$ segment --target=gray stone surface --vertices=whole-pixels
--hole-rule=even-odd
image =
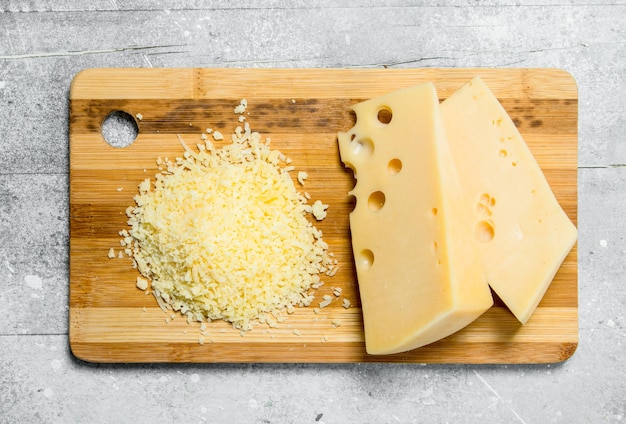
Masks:
[[[366,1],[350,4],[337,1],[159,1],[43,1],[0,0],[0,297],[4,312],[0,325],[0,423],[118,422],[391,423],[616,423],[626,421],[625,241],[626,179],[626,4],[622,1],[401,1]],[[536,366],[494,366],[346,364],[326,365],[90,365],[74,359],[69,351],[67,334],[68,286],[68,87],[74,75],[81,69],[95,67],[559,67],[571,72],[579,86],[579,271],[580,345],[573,357],[563,364]]]

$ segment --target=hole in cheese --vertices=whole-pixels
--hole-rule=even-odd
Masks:
[[[491,241],[494,237],[495,233],[493,225],[487,221],[480,221],[476,226],[476,239],[481,242],[487,242]]]
[[[357,199],[355,195],[351,194],[350,194],[348,198],[348,210],[350,213],[353,212],[356,207]]]
[[[478,203],[476,206],[477,211],[482,215],[487,217],[492,215],[491,211],[486,205],[482,203]]]
[[[360,252],[357,264],[363,269],[365,270],[370,269],[374,262],[374,255],[372,251],[368,249],[365,249]]]
[[[364,155],[369,156],[373,153],[374,149],[374,145],[373,141],[369,138],[361,138],[357,139],[353,139],[351,143],[353,153],[356,155]]]
[[[356,168],[351,162],[345,161],[344,163],[347,170],[351,171],[353,175],[353,179],[356,179]]]
[[[485,193],[480,196],[479,200],[476,205],[477,211],[482,215],[488,217],[492,215],[492,209],[496,203],[496,199],[490,195]]]
[[[402,163],[400,159],[393,159],[389,161],[388,166],[388,170],[389,174],[393,175],[397,174],[401,171],[402,167]]]
[[[383,106],[378,110],[377,117],[378,121],[383,124],[388,124],[391,122],[393,114],[392,113],[391,109],[387,106]]]
[[[349,110],[349,115],[347,121],[348,128],[351,128],[355,126],[357,122],[357,116],[355,111],[353,110]]]
[[[432,208],[431,212],[432,214],[432,216],[436,216],[438,212],[438,209],[436,208]]]
[[[381,191],[377,191],[369,195],[368,202],[369,209],[375,212],[378,211],[384,206],[385,202],[385,196],[383,192]]]

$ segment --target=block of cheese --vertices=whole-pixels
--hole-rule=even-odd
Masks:
[[[388,354],[406,351],[437,341],[465,327],[490,307],[493,302],[470,224],[466,219],[469,213],[452,161],[445,135],[436,91],[432,83],[405,88],[352,106],[357,118],[354,128],[337,135],[341,159],[354,173],[356,184],[350,194],[356,197],[356,205],[350,216],[352,245],[362,306],[366,349],[369,354]]]
[[[526,323],[542,298],[561,264],[577,240],[577,230],[560,206],[537,162],[507,112],[482,80],[477,76],[441,103],[441,107],[446,133],[463,191],[472,207],[471,217],[490,286],[521,323]]]

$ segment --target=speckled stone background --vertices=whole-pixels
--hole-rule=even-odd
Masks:
[[[335,0],[311,1],[97,1],[0,0],[0,304],[4,307],[0,324],[0,423],[118,423],[135,422],[236,423],[617,423],[626,421],[626,272],[626,100],[626,2],[611,0],[400,1],[370,0],[348,3]],[[74,359],[68,347],[68,89],[73,76],[82,69],[96,67],[558,67],[569,71],[577,80],[579,93],[579,266],[580,346],[566,363],[540,366],[490,366],[355,364],[319,365],[93,365]]]

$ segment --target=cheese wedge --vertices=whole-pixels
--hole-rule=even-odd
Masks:
[[[490,307],[493,302],[470,223],[466,219],[469,213],[452,161],[445,135],[436,92],[432,83],[404,89],[354,105],[353,109],[357,117],[356,125],[347,132],[337,134],[341,158],[345,165],[353,170],[357,182],[350,194],[356,197],[356,205],[350,216],[352,243],[362,307],[367,352],[371,354],[388,354],[406,351],[437,341],[465,327]]]
[[[441,106],[445,129],[463,191],[472,207],[471,217],[490,286],[521,323],[526,323],[542,298],[561,264],[577,240],[577,230],[560,206],[534,157],[513,122],[497,99],[481,79],[477,76],[444,101]]]

